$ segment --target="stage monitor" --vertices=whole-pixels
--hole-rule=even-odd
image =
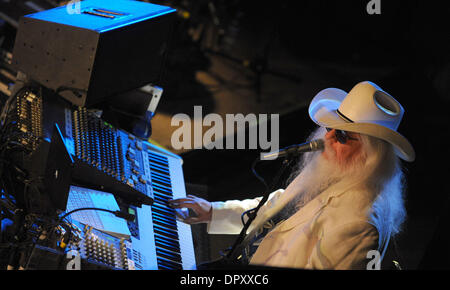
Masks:
[[[13,53],[13,65],[16,70],[25,73],[29,78],[54,91],[74,105],[88,107],[105,101],[108,97],[129,91],[153,83],[157,84],[160,79],[168,46],[175,9],[165,6],[136,1],[118,0],[88,0],[79,2],[77,6],[72,4],[24,16],[20,20]]]

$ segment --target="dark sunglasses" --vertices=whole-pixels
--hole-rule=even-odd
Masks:
[[[335,129],[335,133],[336,139],[339,143],[344,144],[349,140],[357,140],[359,139],[351,137],[345,132],[347,131],[339,130]],[[334,129],[330,128],[326,128],[327,132],[329,132]]]

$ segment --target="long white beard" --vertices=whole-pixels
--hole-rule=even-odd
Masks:
[[[332,150],[327,151],[327,156],[332,158],[324,158],[321,152],[313,152],[304,154],[300,163],[300,169],[293,173],[288,185],[283,195],[286,201],[278,208],[283,210],[274,215],[275,219],[287,219],[309,202],[326,190],[331,190],[335,192],[343,192],[349,189],[363,188],[354,205],[366,209],[371,206],[370,212],[368,212],[371,223],[375,225],[380,235],[380,251],[381,245],[385,245],[390,236],[398,233],[406,216],[406,212],[403,197],[403,173],[398,159],[393,152],[387,151],[388,154],[381,155],[378,153],[375,159],[366,158],[369,154],[373,154],[373,148],[367,154],[363,153],[360,157],[354,159],[345,166],[339,165]],[[325,129],[319,127],[307,140],[323,138]],[[377,168],[377,164],[381,164],[381,168]]]
[[[296,173],[296,176],[287,187],[285,194],[291,195],[295,195],[280,215],[287,217],[294,213],[310,201],[326,190],[332,188],[336,191],[344,190],[353,184],[357,184],[361,176],[361,172],[364,170],[362,162],[355,162],[350,166],[344,168],[336,162],[336,160],[332,154],[332,151],[328,151],[328,156],[333,158],[324,158],[322,152],[307,153],[302,162],[305,165]]]

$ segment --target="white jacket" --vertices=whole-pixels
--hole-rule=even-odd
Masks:
[[[309,202],[288,219],[280,223],[264,238],[251,260],[250,264],[278,267],[313,269],[366,269],[369,262],[368,255],[369,251],[378,249],[378,233],[375,227],[369,223],[369,215],[371,204],[365,200],[366,193],[359,191],[348,191],[336,194],[325,191]],[[255,207],[261,198],[239,201],[235,200],[222,202],[213,202],[212,220],[208,225],[208,234],[237,234],[242,230],[241,213]],[[265,214],[275,208],[278,201],[282,200],[284,190],[277,190],[270,195],[269,199],[258,213],[258,218],[251,224],[258,225],[266,218]]]

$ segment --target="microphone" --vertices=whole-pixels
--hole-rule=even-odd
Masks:
[[[279,157],[287,156],[291,157],[299,155],[299,154],[307,152],[323,150],[324,148],[324,141],[321,139],[317,139],[309,142],[304,142],[306,143],[292,145],[284,148],[278,151],[264,154],[261,154],[261,160],[271,160],[275,159]]]

